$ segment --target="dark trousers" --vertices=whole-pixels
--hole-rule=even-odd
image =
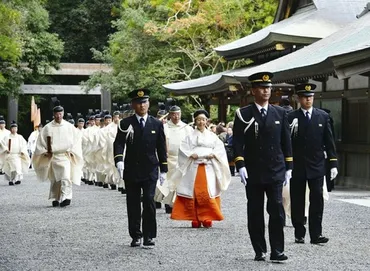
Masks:
[[[309,204],[309,232],[311,240],[317,239],[322,233],[322,221],[324,204],[323,195],[323,177],[316,179],[312,179],[306,180],[306,176],[294,176],[294,174],[290,184],[291,210],[291,215],[292,223],[295,229],[295,237],[298,238],[305,237],[306,229],[304,225],[305,209],[305,203],[306,183],[307,181],[310,190],[309,197],[310,206]]]
[[[229,165],[230,172],[232,176],[235,176],[235,166],[233,166]]]
[[[246,192],[248,201],[247,205],[248,219],[248,229],[253,247],[256,255],[267,252],[265,237],[264,208],[264,198],[266,192],[267,200],[267,211],[269,215],[269,221],[268,226],[271,251],[271,255],[277,255],[284,252],[284,233],[283,231],[285,218],[285,214],[282,202],[282,182],[276,182],[268,184],[250,184],[249,181],[246,187]]]
[[[156,182],[148,181],[139,182],[129,181],[125,181],[127,210],[128,216],[128,223],[129,233],[132,239],[136,239],[144,237],[145,238],[155,238],[157,233],[156,214],[156,209],[154,199],[155,190],[156,186]],[[143,208],[143,212],[141,209],[141,192],[143,192],[143,202],[142,200]],[[142,220],[142,232],[141,229],[141,218]]]

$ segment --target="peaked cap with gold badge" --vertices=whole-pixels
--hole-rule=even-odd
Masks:
[[[131,102],[137,102],[141,103],[146,102],[149,98],[150,91],[148,89],[142,88],[143,89],[138,89],[131,91],[128,95],[130,99],[131,97]]]
[[[254,87],[271,87],[272,85],[271,79],[273,78],[273,74],[270,72],[258,72],[260,73],[256,73],[249,76],[248,79],[251,83],[253,88]]]
[[[315,92],[314,91],[312,91],[316,89],[316,85],[311,83],[305,83],[301,84],[297,84],[295,87],[296,92],[298,96],[303,96],[307,97],[314,96]]]

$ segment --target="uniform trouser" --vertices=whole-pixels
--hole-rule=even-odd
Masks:
[[[127,192],[126,198],[128,218],[128,223],[129,233],[132,239],[147,238],[155,238],[157,232],[156,215],[156,211],[154,199],[156,184],[157,183],[149,180],[140,182],[130,181],[125,180],[126,194]],[[141,191],[143,191],[143,211],[141,214]],[[141,229],[141,218],[142,220],[142,232]]]
[[[267,252],[265,237],[264,206],[264,198],[266,192],[267,200],[267,211],[269,215],[269,221],[268,225],[271,254],[276,255],[284,252],[284,234],[283,230],[284,226],[285,214],[282,202],[282,182],[277,182],[266,184],[255,184],[248,182],[246,188],[246,192],[248,201],[247,205],[248,213],[248,229],[253,247],[257,256]]]
[[[294,176],[294,174],[290,184],[291,208],[291,213],[292,223],[295,229],[295,238],[301,238],[305,236],[306,230],[304,224],[305,208],[306,181],[307,182],[310,190],[309,197],[310,206],[309,204],[309,231],[311,240],[317,239],[322,233],[322,222],[324,202],[323,195],[323,177],[315,179],[309,179],[307,180],[305,176]]]

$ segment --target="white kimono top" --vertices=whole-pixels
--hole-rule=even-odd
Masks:
[[[198,167],[199,164],[205,164],[208,190],[210,198],[214,198],[220,196],[221,192],[227,190],[231,180],[231,176],[226,153],[223,143],[215,134],[207,130],[201,132],[196,128],[191,134],[185,137],[180,146],[178,158],[178,163],[175,172],[169,180],[169,186],[171,191],[176,191],[177,195],[189,198],[193,198],[194,190],[194,185]],[[197,154],[198,157],[197,161],[189,157],[193,154]],[[212,153],[216,157],[212,159],[204,158]]]
[[[0,159],[3,165],[3,170],[7,176],[11,176],[11,172],[16,172],[17,175],[21,175],[27,173],[30,163],[30,159],[27,150],[27,143],[25,139],[21,135],[17,134],[9,134],[3,138],[0,142]],[[6,153],[9,149],[9,140],[11,141],[10,146],[10,153]]]
[[[44,181],[49,179],[51,169],[50,165],[54,158],[55,159],[66,162],[69,161],[71,166],[70,172],[66,172],[62,166],[57,169],[61,172],[53,172],[53,176],[68,176],[70,181],[75,184],[80,185],[83,163],[81,143],[81,134],[73,125],[63,119],[60,124],[54,121],[47,124],[41,131],[36,144],[36,148],[32,158],[33,165],[39,181]],[[47,136],[51,136],[51,148],[53,154],[51,158],[43,155],[47,152]]]

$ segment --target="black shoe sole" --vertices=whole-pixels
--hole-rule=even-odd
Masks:
[[[282,258],[278,258],[270,257],[270,261],[275,262],[273,263],[278,263],[283,262],[288,260],[288,257],[284,255]]]
[[[60,203],[60,207],[65,207],[70,205],[71,204],[71,200],[64,200],[64,201]]]
[[[329,240],[325,241],[312,241],[309,243],[319,245],[321,244],[325,244],[328,243]]]

